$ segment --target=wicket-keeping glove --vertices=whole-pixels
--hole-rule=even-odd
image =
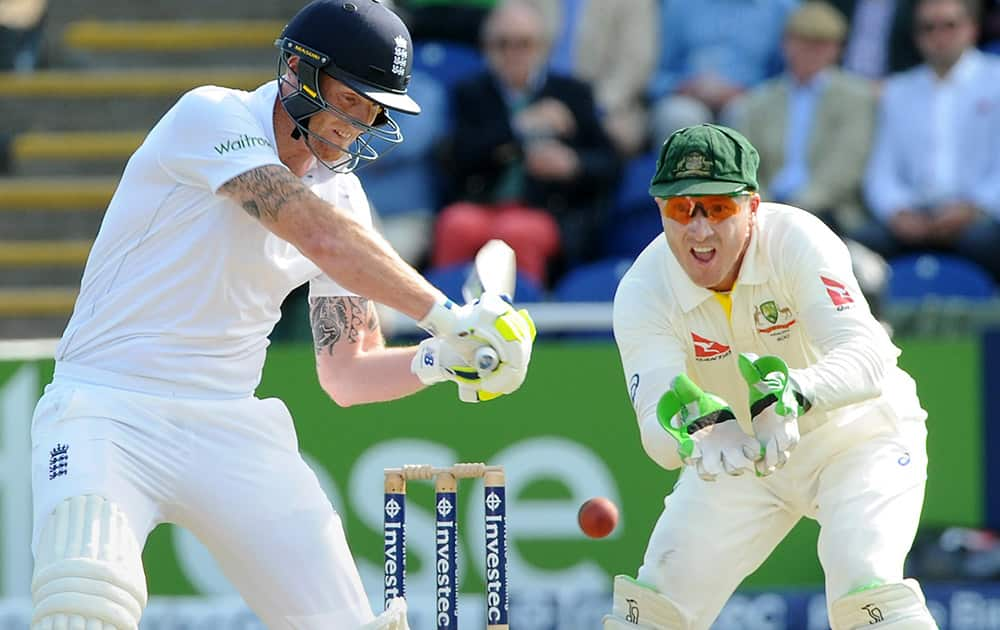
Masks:
[[[738,359],[739,371],[749,386],[749,399],[753,430],[758,441],[761,455],[757,462],[758,475],[767,475],[782,467],[788,460],[791,452],[801,439],[797,419],[811,404],[795,390],[794,384],[789,378],[787,364],[777,356],[760,357],[751,353],[741,353]]]
[[[673,380],[671,388],[661,396],[657,406],[657,417],[662,427],[677,440],[680,459],[685,465],[694,466],[702,479],[711,481],[723,472],[735,476],[754,470],[754,461],[758,456],[759,448],[757,442],[740,427],[730,406],[719,397],[703,391],[682,373]]]

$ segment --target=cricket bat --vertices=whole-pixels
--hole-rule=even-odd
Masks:
[[[463,298],[467,303],[476,300],[486,291],[506,295],[513,301],[516,284],[516,259],[514,251],[507,243],[499,239],[492,239],[477,251],[471,270],[461,288]],[[476,367],[481,371],[494,371],[499,363],[498,355],[493,348],[486,346],[477,350],[475,357]]]

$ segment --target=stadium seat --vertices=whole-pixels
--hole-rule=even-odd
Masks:
[[[889,261],[891,272],[889,283],[889,298],[893,300],[917,300],[932,296],[939,297],[956,297],[977,300],[987,300],[997,295],[997,287],[989,273],[972,261],[952,255],[927,253],[910,255],[894,258]]]
[[[485,60],[478,49],[471,46],[445,41],[422,41],[414,43],[414,71],[420,70],[426,72],[441,82],[446,88],[450,88],[460,81],[485,69]]]
[[[660,216],[655,207],[651,203],[651,207],[627,215],[615,216],[611,217],[611,225],[607,228],[603,246],[603,254],[608,257],[633,259],[653,240],[663,232],[663,228]]]
[[[648,190],[650,181],[655,171],[656,162],[658,155],[658,151],[652,151],[632,158],[625,164],[619,186],[614,199],[614,206],[616,211],[628,212],[638,207],[647,207],[653,205]]]
[[[655,204],[648,193],[649,182],[655,169],[657,152],[650,152],[632,159],[625,165],[621,181],[614,198],[603,243],[604,256],[634,258],[658,234],[662,231],[662,225]]]
[[[615,257],[588,264],[572,269],[559,281],[553,293],[553,298],[558,301],[567,302],[608,302],[612,301],[619,282],[632,263],[631,259]]]
[[[471,262],[444,267],[432,268],[424,272],[425,278],[445,293],[447,297],[459,304],[464,302],[461,291],[461,287],[471,270]],[[516,304],[543,301],[543,292],[536,282],[518,271],[516,278],[515,299]]]

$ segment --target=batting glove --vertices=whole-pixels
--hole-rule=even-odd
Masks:
[[[677,440],[680,459],[686,465],[695,467],[700,477],[712,482],[721,473],[737,476],[754,469],[754,461],[758,456],[759,448],[757,442],[740,427],[730,406],[719,397],[703,391],[682,373],[674,379],[670,390],[662,395],[657,406],[657,417],[662,427]]]
[[[411,370],[425,386],[447,381],[457,382],[460,400],[464,402],[478,402],[495,399],[503,393],[484,391],[479,371],[465,361],[461,355],[442,340],[432,336],[420,343],[411,362]]]
[[[777,356],[760,357],[751,353],[741,353],[738,359],[739,371],[749,386],[750,409],[754,433],[759,443],[760,455],[757,464],[757,473],[763,477],[784,466],[800,439],[797,418],[810,407],[809,402],[796,391],[793,382],[789,379],[787,363]]]

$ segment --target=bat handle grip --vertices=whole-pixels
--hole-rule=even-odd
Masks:
[[[475,365],[480,372],[491,372],[497,369],[500,361],[496,350],[489,346],[485,346],[476,350],[475,357]]]

